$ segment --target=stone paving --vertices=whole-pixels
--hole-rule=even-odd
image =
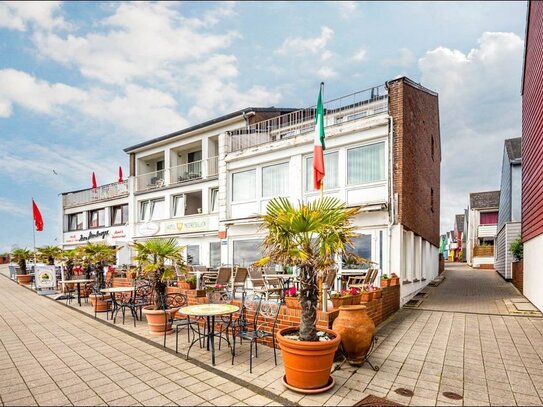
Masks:
[[[194,346],[188,362],[172,353],[175,343],[173,335],[168,338],[168,350],[162,349],[162,339],[149,336],[145,322],[138,321],[135,329],[131,317],[115,326],[101,314],[95,321],[89,304],[78,308],[76,300],[69,307],[38,296],[0,276],[0,371],[8,380],[0,383],[0,399],[6,405],[22,404],[15,397],[35,403],[64,404],[188,404],[251,405],[296,403],[300,405],[352,405],[370,394],[390,399],[405,405],[541,405],[543,401],[543,318],[534,316],[499,315],[503,309],[497,311],[496,300],[502,296],[524,298],[507,282],[495,281],[496,290],[476,284],[483,291],[480,300],[470,294],[475,280],[493,278],[493,271],[458,270],[455,265],[444,273],[450,284],[426,289],[432,308],[441,306],[435,294],[446,288],[464,299],[453,304],[454,293],[447,292],[447,310],[402,309],[377,331],[378,345],[371,359],[381,369],[376,373],[367,365],[357,369],[344,365],[333,373],[338,385],[325,394],[304,396],[285,389],[281,381],[283,370],[279,351],[278,366],[274,366],[272,349],[261,346],[251,375],[246,344],[235,347],[239,352],[233,366],[226,345],[217,354],[217,366],[211,368],[209,353]],[[180,356],[187,350],[186,334],[180,334]],[[413,391],[413,397],[401,396],[394,391],[401,388]],[[444,397],[443,392],[455,392],[463,398],[454,400]],[[462,312],[465,300],[473,302],[469,312]]]

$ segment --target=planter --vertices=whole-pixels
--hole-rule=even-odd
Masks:
[[[522,293],[523,293],[523,260],[519,261],[512,262],[512,282],[515,287]]]
[[[186,290],[195,289],[196,287],[195,283],[188,283],[183,281],[179,281],[178,283],[178,287],[181,289]]]
[[[341,341],[341,336],[337,333],[331,330],[323,328],[319,328],[320,331],[324,331],[335,336],[335,338],[329,341],[306,342],[293,340],[285,338],[284,335],[299,329],[298,327],[290,327],[279,330],[275,336],[282,352],[283,358],[283,363],[286,377],[285,380],[291,389],[302,392],[309,391],[314,392],[318,389],[324,389],[330,383],[330,373],[334,358],[335,353]]]
[[[286,308],[299,309],[301,308],[298,297],[285,297],[284,299],[285,301]]]
[[[90,294],[89,296],[91,303],[93,307],[96,312],[105,312],[109,310],[111,302],[107,302],[101,299],[106,297],[102,295]]]
[[[373,291],[373,299],[380,299],[382,296],[382,290],[380,289],[376,289],[378,290]]]
[[[362,297],[362,293],[358,293],[360,294],[352,295],[351,300],[351,304],[354,305],[359,305],[361,303]]]
[[[394,286],[399,285],[399,277],[391,277],[390,280],[390,286]]]
[[[361,302],[368,302],[372,301],[373,297],[373,292],[367,291],[365,291],[361,293],[362,299],[361,297]]]
[[[166,334],[170,334],[174,332],[171,325],[171,319],[174,314],[179,310],[179,307],[169,309],[165,311],[161,310],[155,310],[153,306],[148,306],[143,308],[143,313],[146,317],[149,329],[149,333],[153,336],[162,336],[166,329]]]
[[[362,305],[352,305],[350,306],[344,306],[340,307],[340,311],[338,316],[333,323],[333,330],[341,335],[341,339],[348,363],[354,366],[361,366],[371,345],[375,329],[374,321],[366,314],[366,306]]]
[[[180,293],[180,287],[174,286],[168,286],[170,287],[166,287],[166,294],[176,293]]]
[[[388,287],[390,284],[390,279],[381,279],[380,281],[380,285],[383,289],[383,287]]]
[[[29,285],[31,281],[32,277],[32,275],[28,274],[18,274],[17,276],[17,280],[19,284],[25,285]]]

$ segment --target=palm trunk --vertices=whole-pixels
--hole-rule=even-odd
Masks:
[[[162,269],[155,273],[154,281],[155,289],[155,305],[156,303],[155,310],[165,310],[167,307],[165,303],[166,284],[162,281],[162,277],[164,270]]]
[[[302,311],[301,313],[300,340],[305,341],[318,341],[316,326],[317,319],[318,297],[318,292],[316,274],[312,268],[308,266],[303,266],[301,269],[301,279],[300,302]]]
[[[24,275],[28,274],[27,273],[26,260],[24,259],[20,259],[18,263],[21,270],[21,273]]]

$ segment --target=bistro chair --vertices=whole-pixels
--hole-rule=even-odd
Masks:
[[[183,327],[187,328],[188,339],[190,340],[190,327],[195,324],[199,334],[199,325],[197,320],[192,320],[188,317],[179,316],[177,312],[174,314],[167,312],[167,309],[184,307],[188,305],[187,297],[183,294],[179,293],[169,293],[164,296],[164,300],[162,303],[165,308],[163,310],[165,313],[164,341],[164,347],[166,347],[167,329],[168,322],[172,324],[172,329],[174,329],[176,333],[176,345],[175,352],[178,353],[178,338],[179,330]]]
[[[233,283],[232,281],[232,297],[235,298],[235,293],[237,288],[241,288],[242,292],[246,291],[245,290],[245,286],[248,275],[248,269],[244,267],[236,267]]]
[[[234,364],[235,354],[236,337],[240,337],[240,342],[244,339],[250,341],[250,354],[249,358],[250,368],[250,373],[252,373],[253,347],[254,342],[255,358],[258,358],[258,340],[271,337],[274,354],[274,362],[277,367],[277,362],[275,342],[275,329],[281,306],[281,299],[273,300],[263,300],[263,295],[255,295],[245,297],[243,309],[243,318],[247,320],[248,313],[253,313],[252,330],[248,330],[249,324],[244,327],[238,323],[239,333],[234,327],[233,329],[232,365]],[[271,325],[271,332],[263,328]]]
[[[140,320],[142,320],[142,310],[144,306],[152,305],[152,299],[153,289],[148,280],[136,280],[135,287],[134,297],[132,305],[137,316],[137,309],[139,309],[140,316]],[[134,326],[136,326],[136,319],[134,319]]]
[[[219,351],[221,348],[221,343],[223,339],[222,334],[225,333],[227,343],[230,344],[229,335],[229,329],[232,323],[237,320],[239,316],[238,317],[227,315],[221,315],[216,323],[220,327],[218,332],[219,340]],[[233,300],[233,296],[229,292],[223,291],[212,291],[207,294],[208,303],[213,304],[231,304]],[[204,328],[204,335],[206,333]]]
[[[254,293],[257,294],[261,294],[265,296],[266,300],[271,296],[281,296],[282,290],[280,286],[278,287],[273,284],[274,279],[269,280],[264,277],[260,268],[250,267],[248,270],[249,277],[251,281]]]
[[[215,281],[211,283],[207,283],[206,282],[205,287],[212,287],[216,285],[228,286],[230,283],[231,275],[232,271],[231,267],[219,267],[219,268]]]

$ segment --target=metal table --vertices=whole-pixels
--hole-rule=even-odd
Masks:
[[[221,336],[221,334],[217,335],[215,333],[215,317],[217,316],[230,315],[240,310],[239,307],[231,304],[201,304],[199,305],[195,305],[183,307],[177,312],[186,315],[190,318],[190,316],[202,317],[206,317],[206,332],[203,336],[207,337],[207,343],[206,347],[208,351],[211,349],[212,366],[215,366],[215,354],[214,337],[219,336],[226,340],[230,346],[230,343],[228,339]],[[201,335],[198,331],[199,336],[192,341],[187,352],[186,358],[188,359],[191,348],[197,342],[201,340]],[[191,329],[196,333],[197,331],[190,325]]]
[[[119,293],[122,294],[127,293],[131,293],[131,297],[130,297],[129,301],[133,301],[136,287],[132,286],[125,287],[114,287],[102,289],[101,292],[106,294],[110,293],[113,305],[112,315],[111,319],[115,322],[115,318],[122,306],[119,305],[115,294]],[[134,318],[137,319],[137,314],[131,306],[131,312]],[[123,326],[124,324],[124,310],[123,312]]]
[[[85,283],[94,282],[94,280],[92,279],[79,279],[75,280],[64,280],[60,281],[61,284],[76,283],[77,285],[77,291],[78,305],[81,306],[81,292],[80,287],[81,283]]]

